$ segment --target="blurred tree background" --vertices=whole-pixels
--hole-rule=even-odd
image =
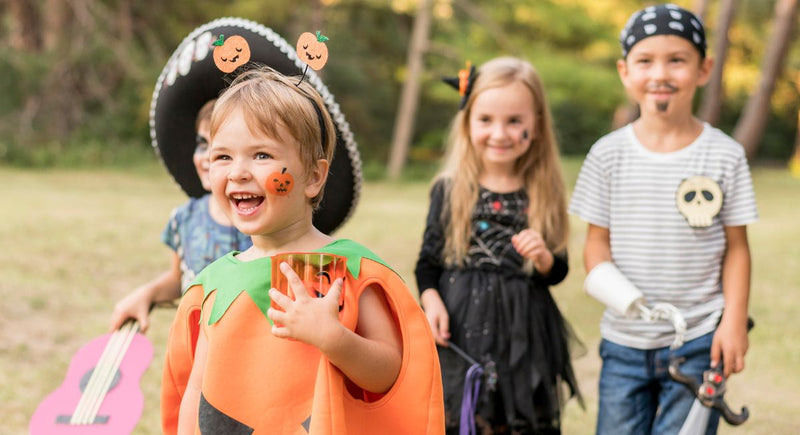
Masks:
[[[402,87],[409,79],[409,46],[419,6],[424,4],[430,15],[427,38],[418,47],[422,59],[417,104],[412,120],[406,159],[411,167],[436,165],[442,152],[446,129],[458,105],[458,94],[441,82],[441,76],[455,76],[467,59],[475,65],[502,54],[528,58],[543,74],[564,154],[583,155],[596,139],[627,118],[627,102],[614,65],[620,54],[617,35],[631,12],[653,2],[630,0],[87,0],[1,0],[0,5],[0,36],[4,42],[0,59],[0,159],[4,164],[33,167],[131,164],[152,158],[147,114],[155,81],[170,55],[194,28],[218,17],[237,16],[263,23],[293,44],[302,31],[323,30],[332,57],[321,74],[343,110],[359,144],[368,175],[382,175],[389,160]],[[701,14],[706,24],[712,58],[722,46],[725,63],[714,97],[718,111],[715,124],[730,134],[761,131],[753,143],[751,157],[761,161],[788,162],[796,148],[800,87],[800,44],[794,43],[798,0],[691,0],[674,2]],[[738,126],[748,108],[759,117]],[[759,92],[767,97],[763,105],[750,103]],[[715,43],[727,35],[727,47]]]

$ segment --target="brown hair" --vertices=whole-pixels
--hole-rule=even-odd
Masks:
[[[218,99],[214,107],[210,128],[212,138],[230,114],[237,109],[241,109],[251,133],[264,135],[273,138],[279,138],[278,124],[285,128],[298,145],[298,151],[306,176],[311,172],[317,160],[324,159],[332,161],[335,145],[335,132],[332,120],[321,98],[313,86],[304,81],[297,85],[299,77],[287,77],[268,67],[260,67],[243,73],[237,77]],[[322,200],[323,190],[311,200],[312,206],[316,208]],[[323,136],[323,128],[327,132]]]
[[[198,112],[196,119],[195,126],[195,130],[199,132],[200,126],[203,122],[210,122],[216,100],[217,99],[211,99],[202,106]]]
[[[528,226],[541,233],[549,250],[558,251],[566,249],[569,222],[566,207],[565,188],[562,174],[557,141],[554,133],[552,117],[547,103],[543,85],[537,72],[529,62],[511,57],[500,57],[487,62],[479,68],[469,99],[453,120],[448,139],[448,151],[444,167],[438,177],[449,181],[444,209],[449,215],[445,230],[444,261],[448,264],[462,265],[466,255],[471,233],[471,217],[478,198],[478,180],[482,170],[481,160],[470,140],[469,127],[469,118],[473,104],[477,96],[486,90],[520,82],[529,89],[533,98],[532,110],[535,116],[533,139],[528,152],[516,161],[515,170],[522,175],[525,189],[529,199]]]

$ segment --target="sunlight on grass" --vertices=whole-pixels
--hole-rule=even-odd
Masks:
[[[28,420],[40,401],[62,383],[71,357],[90,340],[106,331],[113,304],[131,289],[156,275],[168,264],[169,252],[158,239],[171,209],[186,198],[162,168],[154,164],[138,170],[110,171],[24,171],[0,167],[0,237],[4,249],[0,250],[0,297],[3,301],[0,316],[0,398],[6,419],[2,433],[26,434]],[[720,433],[776,434],[793,433],[800,424],[796,410],[800,380],[796,373],[800,362],[796,313],[800,312],[800,279],[800,228],[797,217],[800,180],[791,178],[784,169],[755,168],[754,175],[761,221],[749,228],[754,267],[751,312],[757,325],[752,334],[746,372],[731,379],[727,398],[732,408],[748,405],[752,418],[741,430],[722,425]],[[360,241],[381,256],[404,278],[412,291],[416,292],[413,270],[427,212],[428,180],[410,182],[367,182],[357,210],[336,236]],[[600,360],[597,355],[598,325],[603,306],[582,293],[583,272],[581,254],[586,224],[572,217],[570,248],[571,274],[552,291],[564,313],[586,346],[586,354],[574,361],[588,408],[583,412],[572,400],[565,410],[564,434],[593,434]],[[155,346],[155,356],[141,383],[146,406],[136,434],[160,434],[158,397],[164,346],[173,311],[159,308],[155,313],[148,337]],[[566,182],[571,190],[581,160],[568,158],[564,161]]]

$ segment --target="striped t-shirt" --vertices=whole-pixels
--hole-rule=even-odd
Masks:
[[[681,311],[687,323],[687,339],[696,338],[714,330],[724,305],[721,283],[722,262],[726,244],[724,226],[739,226],[756,222],[757,216],[753,187],[743,147],[721,131],[706,124],[702,132],[693,143],[677,151],[666,153],[655,153],[645,148],[635,136],[632,125],[628,125],[605,136],[594,144],[583,163],[570,204],[569,212],[592,224],[609,229],[612,260],[625,276],[642,291],[648,306],[662,302],[673,304]],[[668,346],[674,338],[674,330],[670,322],[648,322],[638,318],[628,319],[606,309],[601,322],[601,337],[622,345],[642,349],[650,349]],[[722,208],[708,227],[691,227],[677,208],[676,191],[683,180],[693,176],[707,176],[719,185],[723,193]]]

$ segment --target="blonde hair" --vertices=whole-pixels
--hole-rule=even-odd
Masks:
[[[464,107],[453,119],[448,138],[448,149],[444,167],[437,179],[444,179],[447,183],[444,212],[449,215],[445,228],[444,260],[447,265],[463,265],[471,235],[471,217],[477,202],[479,190],[478,180],[482,170],[481,159],[470,140],[469,127],[469,118],[475,98],[486,90],[505,86],[517,82],[524,84],[530,91],[533,97],[533,112],[535,117],[533,137],[529,150],[516,161],[515,169],[523,178],[524,188],[529,199],[528,216],[528,226],[541,233],[549,250],[554,251],[565,251],[568,237],[568,218],[566,208],[565,188],[561,168],[558,146],[554,131],[552,117],[547,103],[543,85],[535,68],[527,61],[510,57],[500,57],[487,62],[479,68],[471,93]],[[526,262],[526,269],[532,268],[531,262]]]
[[[272,138],[281,138],[278,126],[284,127],[298,145],[298,153],[304,168],[304,175],[310,174],[318,160],[325,159],[332,162],[336,138],[333,122],[321,98],[315,89],[305,81],[297,85],[300,77],[287,77],[269,67],[261,67],[244,72],[238,76],[222,94],[215,103],[210,126],[210,132],[212,139],[226,119],[236,110],[241,110],[251,134],[259,134]],[[312,207],[317,208],[323,197],[324,188],[311,201]],[[325,129],[325,142],[321,141],[323,128]]]

